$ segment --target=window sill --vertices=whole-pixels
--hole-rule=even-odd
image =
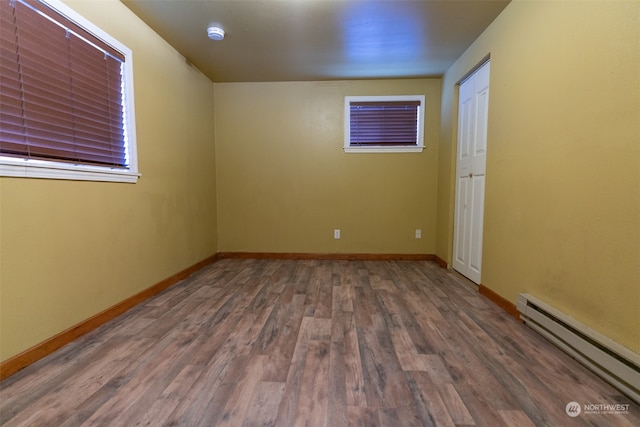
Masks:
[[[423,151],[425,147],[424,146],[400,147],[369,146],[368,146],[366,147],[344,147],[345,153],[418,153]]]
[[[78,165],[70,165],[58,163],[47,162],[35,163],[34,161],[22,160],[15,161],[4,159],[0,159],[0,176],[5,177],[36,178],[88,181],[116,182],[127,183],[136,183],[140,175],[130,170],[111,169],[92,166]]]

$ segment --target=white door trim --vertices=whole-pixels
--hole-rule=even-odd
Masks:
[[[482,268],[482,252],[485,186],[486,173],[487,136],[490,62],[488,60],[460,83],[458,106],[458,134],[456,160],[454,235],[452,264],[453,268],[476,283],[480,285]]]

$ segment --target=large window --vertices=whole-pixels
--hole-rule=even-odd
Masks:
[[[344,148],[346,152],[418,152],[423,150],[424,146],[423,130],[424,112],[424,96],[420,95],[413,96],[345,96],[345,133]]]
[[[0,175],[5,176],[128,182],[136,182],[138,176],[135,143],[131,51],[57,0],[0,0]]]

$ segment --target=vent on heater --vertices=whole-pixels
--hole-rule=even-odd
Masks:
[[[640,356],[608,338],[601,335],[556,309],[528,294],[520,294],[517,303],[517,308],[521,315],[521,319],[530,327],[545,337],[636,402],[640,404]]]

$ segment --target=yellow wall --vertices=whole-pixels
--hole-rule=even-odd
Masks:
[[[133,50],[139,166],[142,176],[137,184],[106,183],[29,179],[0,178],[0,359],[4,360],[72,326],[216,252],[216,215],[214,162],[213,84],[198,71],[188,66],[182,57],[118,1],[78,1],[65,2],[71,7]]]
[[[236,251],[324,253],[405,253],[432,254],[435,250],[438,143],[441,79],[416,80],[256,83],[215,83],[219,251]],[[426,94],[425,150],[421,153],[347,154],[343,151],[343,109],[345,95],[398,95],[403,94]],[[333,231],[336,227],[342,230],[342,240],[333,240]],[[415,240],[415,231],[422,228],[423,239]]]
[[[442,125],[439,170],[437,254],[450,261],[454,182],[456,94],[455,84],[486,55],[491,54],[491,77],[482,284],[515,303],[518,293],[528,292],[636,352],[640,351],[640,2],[571,2],[557,1],[543,2],[513,1],[462,57],[447,72],[443,81]]]

